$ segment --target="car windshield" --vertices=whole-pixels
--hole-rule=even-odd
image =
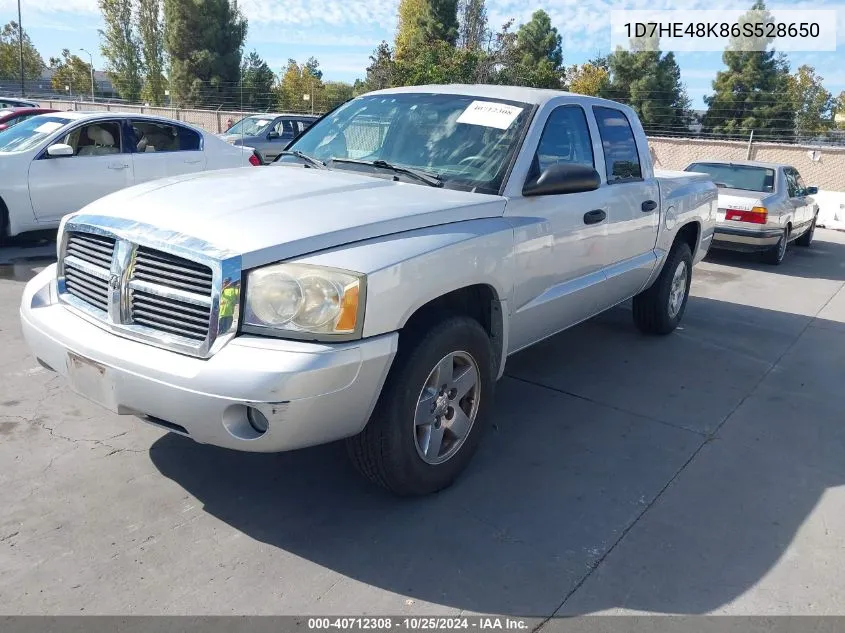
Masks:
[[[228,135],[234,135],[253,136],[260,135],[272,122],[274,118],[273,116],[266,117],[258,116],[245,118],[235,124],[225,132]]]
[[[387,165],[423,171],[440,179],[445,187],[497,194],[530,117],[533,106],[525,103],[458,95],[409,93],[363,96],[348,102],[309,128],[288,150],[302,153],[325,162],[332,168],[354,170],[369,174],[384,174],[399,178],[399,172],[381,171]],[[291,153],[282,156],[276,164],[295,162],[299,159]],[[349,158],[356,162],[331,162]],[[419,178],[408,181],[420,183]]]
[[[705,173],[709,175],[716,184],[728,188],[751,191],[770,193],[774,191],[774,170],[768,168],[744,165],[738,165],[726,163],[694,163],[688,167],[686,171]]]
[[[0,153],[7,153],[27,151],[35,147],[48,136],[66,125],[71,121],[67,118],[49,115],[39,115],[26,120],[0,132]]]

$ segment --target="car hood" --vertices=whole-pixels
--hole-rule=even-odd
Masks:
[[[117,224],[142,240],[145,230],[190,244],[193,237],[204,241],[220,253],[241,255],[243,268],[248,268],[353,242],[415,229],[475,219],[502,216],[506,200],[498,196],[470,193],[399,182],[337,170],[305,169],[294,165],[220,170],[154,181],[126,189],[100,199],[73,215],[75,221],[107,226]]]

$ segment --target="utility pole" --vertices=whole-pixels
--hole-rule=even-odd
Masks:
[[[90,71],[91,89],[91,96],[92,102],[95,102],[95,83],[94,78],[93,59],[93,55],[87,50],[81,47],[80,51],[89,54],[90,63],[89,67]]]
[[[25,97],[25,74],[24,65],[23,42],[23,32],[21,20],[21,0],[17,0],[18,18],[19,42],[20,83],[21,91],[21,96]]]

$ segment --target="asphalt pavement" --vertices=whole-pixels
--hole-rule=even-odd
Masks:
[[[339,444],[277,455],[238,453],[201,445],[122,416],[112,415],[70,392],[61,379],[36,364],[22,340],[17,311],[24,283],[51,260],[56,245],[44,241],[0,250],[0,614],[433,614],[490,613],[540,617],[593,613],[772,614],[845,614],[845,234],[818,229],[812,249],[792,247],[783,266],[770,267],[742,255],[714,254],[697,267],[683,327],[665,339],[639,335],[625,305],[511,358],[498,389],[496,423],[464,477],[448,491],[425,499],[398,500],[370,486],[353,472]],[[562,629],[564,620],[551,620],[543,630]]]

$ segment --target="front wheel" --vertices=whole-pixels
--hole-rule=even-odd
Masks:
[[[672,248],[657,280],[648,289],[633,298],[633,316],[635,324],[643,333],[665,335],[670,333],[676,329],[682,318],[686,308],[692,276],[692,255],[689,247],[686,243],[678,242]]]
[[[369,423],[360,434],[347,440],[348,453],[355,467],[371,481],[399,495],[419,495],[432,493],[451,485],[471,460],[486,427],[493,399],[495,381],[493,348],[490,338],[477,321],[466,317],[451,317],[433,327],[400,350]]]

